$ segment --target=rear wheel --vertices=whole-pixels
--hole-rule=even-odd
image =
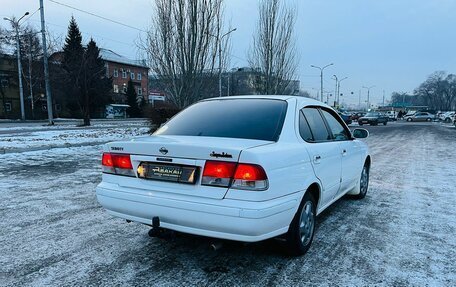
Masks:
[[[308,193],[306,193],[294,218],[290,225],[289,230],[286,237],[287,239],[287,246],[288,250],[291,255],[296,256],[302,255],[306,253],[310,247],[313,239],[315,229],[316,215],[316,203],[312,196]]]
[[[359,190],[359,193],[354,196],[357,199],[363,199],[366,195],[368,190],[369,180],[369,166],[366,164],[365,164],[362,170],[362,171],[359,182],[356,188],[357,189]]]
[[[429,122],[433,119],[430,118],[425,119]]]
[[[407,121],[410,122],[413,120],[410,118],[408,118]]]

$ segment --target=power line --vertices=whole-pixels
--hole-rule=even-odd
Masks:
[[[62,6],[81,12],[110,22],[123,26],[142,32],[147,33],[147,31],[130,25],[111,19],[108,18],[100,15],[74,7],[54,0],[49,0],[49,1]]]
[[[25,22],[26,22],[35,14],[39,11],[40,11],[40,8],[38,8],[38,9],[27,17],[24,21]]]
[[[89,36],[93,36],[101,38],[101,39],[119,43],[125,45],[131,46],[133,44],[124,42],[121,41],[106,37],[102,35],[86,32],[82,30],[80,30],[81,33],[86,35]],[[58,27],[67,30],[67,27],[53,23],[52,23],[48,21],[45,23],[48,25]],[[30,20],[34,22],[40,22],[37,20]]]

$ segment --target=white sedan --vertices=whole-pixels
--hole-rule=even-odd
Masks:
[[[301,97],[287,96],[239,96],[203,100],[187,108],[174,117],[151,136],[135,138],[129,141],[113,142],[105,145],[102,160],[102,182],[96,187],[97,200],[110,214],[124,219],[153,226],[151,231],[170,230],[217,238],[249,242],[259,241],[280,236],[284,237],[291,253],[297,255],[304,254],[310,246],[314,235],[316,216],[341,197],[348,193],[358,198],[364,198],[367,192],[371,159],[367,145],[356,138],[365,138],[369,133],[363,129],[355,129],[352,134],[339,115],[330,107],[317,101]]]

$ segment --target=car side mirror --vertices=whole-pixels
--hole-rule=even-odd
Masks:
[[[369,132],[365,129],[359,128],[357,128],[353,130],[353,134],[352,132],[354,138],[359,138],[357,139],[366,138],[369,136]]]

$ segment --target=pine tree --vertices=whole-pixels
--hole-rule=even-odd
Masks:
[[[69,24],[68,31],[63,50],[63,56],[62,67],[66,73],[63,84],[67,93],[67,107],[73,116],[79,116],[78,110],[82,112],[81,100],[80,102],[81,84],[81,73],[83,64],[84,50],[82,43],[82,37],[75,19],[72,17]]]
[[[141,113],[138,103],[137,99],[137,95],[132,81],[130,79],[127,86],[126,96],[127,98],[127,103],[130,107],[126,109],[129,116],[130,117],[139,117]]]
[[[105,105],[110,101],[109,94],[112,86],[112,82],[111,78],[106,77],[106,70],[103,59],[100,56],[100,51],[95,41],[91,39],[87,46],[84,54],[83,77],[83,88],[82,95],[84,96],[83,103],[83,109],[84,125],[90,125],[90,115],[95,113],[100,110],[104,109]]]
[[[68,108],[73,111],[73,115],[82,116],[84,120],[84,125],[90,125],[90,117],[104,108],[109,101],[109,92],[112,86],[112,80],[106,76],[106,70],[103,59],[100,56],[100,50],[92,38],[86,48],[82,44],[82,37],[75,19],[72,17],[70,22],[66,39],[63,51],[64,56],[62,66],[66,72],[65,79],[65,84],[68,96]],[[75,113],[78,106],[79,108],[79,115]]]

